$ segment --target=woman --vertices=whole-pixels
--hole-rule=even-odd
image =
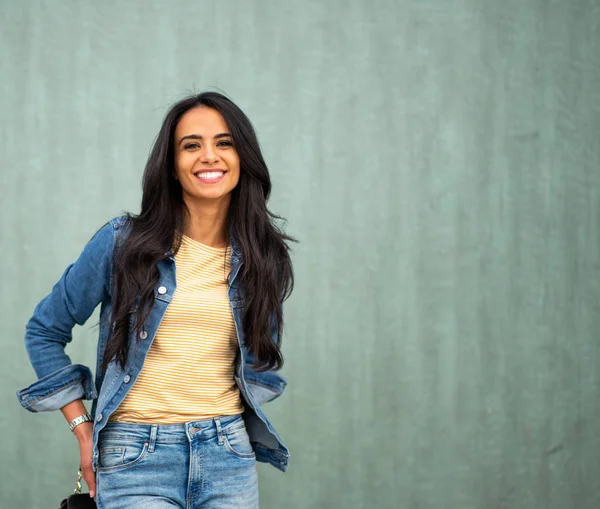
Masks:
[[[271,189],[270,177],[250,121],[236,105],[220,93],[208,92],[186,98],[172,106],[166,115],[144,170],[141,214],[115,217],[93,236],[76,262],[68,266],[53,290],[37,306],[26,328],[25,343],[38,380],[16,394],[24,407],[33,412],[60,409],[78,439],[83,476],[99,508],[170,507],[245,508],[258,507],[256,461],[268,462],[285,472],[290,454],[259,405],[280,396],[287,382],[276,372],[282,367],[281,342],[283,302],[293,290],[293,271],[286,241],[295,241],[278,229],[266,205]],[[95,381],[88,367],[72,363],[64,351],[75,323],[84,324],[99,303],[101,307]],[[88,415],[82,399],[94,400]]]

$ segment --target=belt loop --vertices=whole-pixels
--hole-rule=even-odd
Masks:
[[[217,431],[218,445],[223,445],[223,436],[221,424],[219,418],[214,418],[214,421],[216,428]]]
[[[157,434],[158,426],[157,424],[152,424],[151,427],[151,431],[148,449],[148,452],[154,452]]]

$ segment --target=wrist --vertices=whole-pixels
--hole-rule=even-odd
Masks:
[[[69,427],[72,432],[75,428],[82,423],[86,422],[93,421],[92,417],[89,413],[85,413],[78,416],[71,420],[70,424],[69,422]]]
[[[72,431],[75,436],[80,443],[88,441],[92,439],[93,423],[91,422],[84,422],[77,425]]]

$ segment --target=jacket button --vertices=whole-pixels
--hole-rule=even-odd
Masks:
[[[101,413],[97,415],[96,419],[99,423],[102,419],[102,417],[103,417]]]
[[[130,380],[130,376],[128,375],[127,374],[124,378],[124,383],[128,383]]]
[[[140,338],[142,339],[146,339],[148,335],[148,333],[144,330],[143,329],[140,333]]]
[[[167,288],[163,286],[160,286],[158,289],[158,293],[162,295],[166,293],[167,292]]]

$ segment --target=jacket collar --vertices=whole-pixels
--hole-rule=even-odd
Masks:
[[[237,238],[237,236],[232,226],[230,233],[231,257],[231,265],[233,266],[237,265],[240,261],[242,256],[241,251],[241,247]]]

